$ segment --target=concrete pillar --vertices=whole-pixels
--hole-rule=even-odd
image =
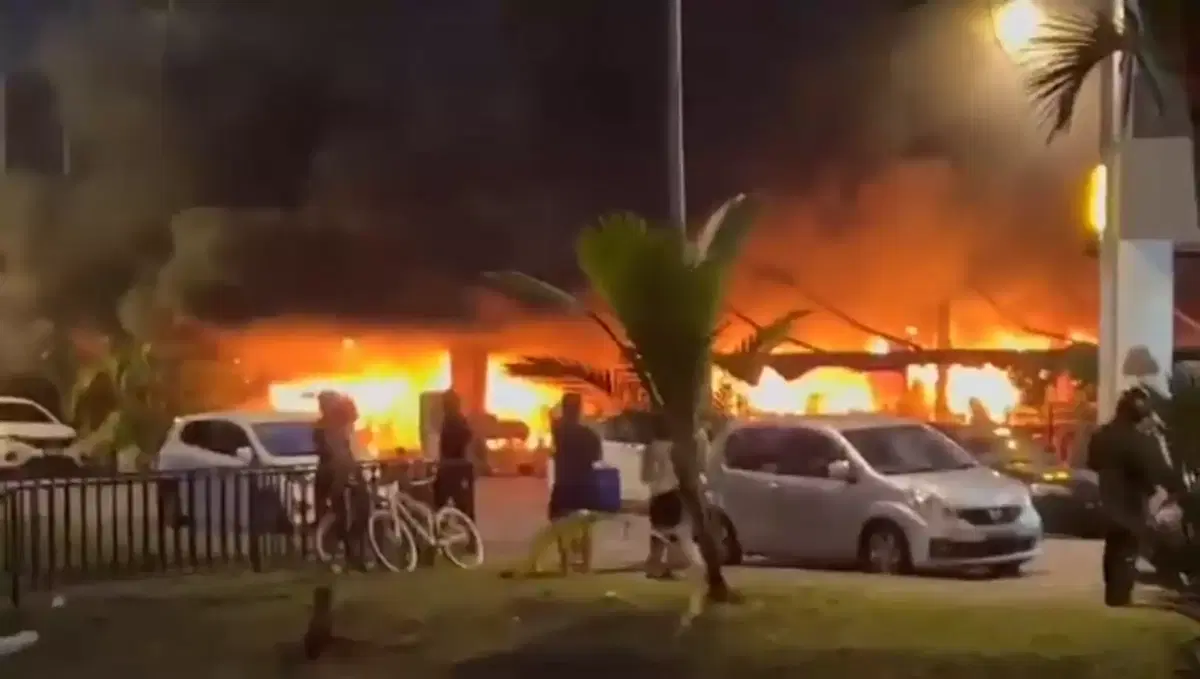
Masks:
[[[1107,208],[1108,221],[1101,235],[1100,254],[1101,308],[1099,330],[1099,376],[1097,414],[1101,421],[1111,416],[1119,393],[1139,378],[1165,390],[1166,376],[1172,368],[1174,345],[1174,254],[1177,247],[1193,246],[1199,238],[1191,137],[1177,136],[1133,136],[1118,143],[1108,157]],[[1149,357],[1156,365],[1147,367]]]
[[[1140,240],[1118,239],[1114,245],[1101,248],[1101,297],[1099,387],[1099,412],[1103,418],[1111,415],[1118,395],[1136,381],[1143,380],[1162,390],[1166,390],[1166,374],[1170,369],[1174,347],[1174,243],[1169,240]]]
[[[485,407],[487,388],[487,371],[488,353],[486,349],[470,345],[452,347],[450,354],[451,378],[451,387],[460,398],[465,414],[474,415],[485,412]]]

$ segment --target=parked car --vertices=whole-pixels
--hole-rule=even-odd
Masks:
[[[958,442],[982,463],[1028,485],[1047,532],[1080,537],[1099,537],[1103,532],[1105,521],[1101,511],[1098,480],[1094,472],[1083,469],[1073,469],[1064,463],[1043,443],[1024,433],[1004,427],[978,427],[962,425],[935,425]]]
[[[708,493],[716,511],[727,560],[735,564],[748,554],[818,563],[853,564],[868,572],[901,573],[916,570],[960,570],[984,567],[997,576],[1017,574],[1023,564],[1039,555],[1044,533],[1027,486],[986,467],[944,434],[920,422],[882,415],[798,416],[734,422],[715,440],[708,464]]]
[[[9,477],[44,477],[73,476],[81,473],[81,461],[78,450],[73,447],[77,438],[76,430],[63,423],[42,406],[31,400],[12,396],[0,396],[0,474]]]
[[[202,524],[211,520],[247,521],[251,495],[261,501],[269,500],[273,511],[281,502],[288,522],[306,524],[316,520],[311,473],[305,470],[317,464],[314,435],[317,415],[308,413],[228,411],[195,414],[178,418],[168,433],[157,457],[158,471],[187,473],[195,482],[166,481],[160,489],[163,498],[189,522]],[[278,469],[297,468],[305,469],[283,484],[280,477],[264,477],[263,483],[252,489],[249,475],[220,474],[221,471],[247,468],[252,466]],[[301,506],[308,510],[300,515]]]

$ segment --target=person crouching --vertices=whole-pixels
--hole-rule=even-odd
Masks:
[[[671,444],[664,417],[655,417],[652,440],[645,445],[642,458],[641,479],[648,487],[650,493],[649,514],[651,529],[649,552],[645,566],[647,577],[658,579],[672,579],[674,575],[672,566],[681,550],[679,530],[683,521],[683,506],[678,480],[671,458]]]

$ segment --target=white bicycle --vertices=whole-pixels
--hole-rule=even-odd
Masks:
[[[483,565],[484,557],[483,542],[475,522],[463,512],[450,504],[435,511],[428,505],[411,496],[406,489],[428,486],[433,481],[432,477],[420,481],[412,482],[396,482],[380,489],[386,504],[372,513],[368,522],[368,538],[373,551],[380,564],[394,572],[412,572],[418,565],[417,536],[425,544],[436,549],[456,567],[470,569]]]

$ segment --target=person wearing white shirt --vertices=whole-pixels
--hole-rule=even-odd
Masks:
[[[663,418],[656,416],[652,439],[643,448],[641,479],[648,487],[650,496],[649,513],[651,528],[650,548],[646,563],[646,573],[648,577],[659,579],[669,579],[674,577],[671,567],[673,553],[678,551],[679,536],[678,532],[683,520],[683,505],[679,490],[679,484],[671,457],[671,444]]]

